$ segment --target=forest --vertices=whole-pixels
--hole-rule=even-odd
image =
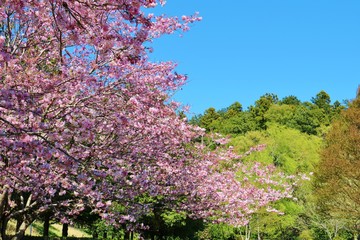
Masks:
[[[249,231],[249,239],[358,239],[359,223],[359,150],[360,145],[359,132],[359,94],[357,99],[342,104],[338,101],[332,102],[330,97],[325,91],[321,91],[309,101],[302,102],[295,96],[290,95],[280,100],[276,94],[265,94],[245,111],[238,101],[223,109],[217,110],[209,107],[205,112],[190,119],[191,123],[202,127],[209,131],[231,136],[229,144],[238,152],[243,152],[250,147],[259,144],[266,144],[264,151],[254,153],[243,159],[248,162],[258,161],[266,164],[272,164],[282,171],[289,174],[302,173],[307,173],[310,181],[304,182],[295,189],[294,194],[296,200],[285,199],[275,203],[277,209],[281,209],[284,214],[275,214],[262,211],[255,214],[249,224],[240,230],[221,225],[209,225],[207,231],[215,236],[210,239],[232,239],[238,239],[242,231]]]
[[[321,91],[307,102],[303,102],[293,95],[279,100],[276,94],[266,93],[245,111],[238,101],[224,109],[209,108],[202,114],[187,120],[187,108],[171,98],[187,81],[187,75],[176,72],[177,64],[171,61],[150,61],[153,40],[165,35],[188,31],[191,25],[202,19],[198,14],[173,17],[148,12],[159,6],[165,5],[165,0],[41,0],[37,1],[7,0],[0,2],[0,240],[41,239],[71,239],[72,232],[89,239],[247,239],[358,239],[360,231],[359,215],[360,93],[344,103],[332,102],[326,91]]]

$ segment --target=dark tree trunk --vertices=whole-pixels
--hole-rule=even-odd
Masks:
[[[68,237],[68,224],[64,223],[66,224],[63,224],[62,229],[62,238],[65,239]]]
[[[96,239],[98,238],[98,232],[94,231],[92,234],[93,238]]]
[[[43,237],[45,240],[49,239],[49,235],[50,221],[50,213],[46,213],[44,217],[43,232]]]
[[[23,239],[23,238],[25,234],[25,230],[22,230],[18,232],[10,239],[13,240],[19,240]]]
[[[8,221],[4,213],[6,209],[7,205],[8,192],[6,188],[2,194],[0,194],[0,234],[1,234],[0,236],[2,240],[6,240],[6,230]]]
[[[7,239],[6,232],[8,220],[7,219],[4,215],[2,215],[0,221],[0,228],[1,234],[0,236],[2,240],[6,240]]]
[[[15,232],[18,232],[19,231],[22,224],[23,223],[21,219],[17,219],[16,222],[16,228]]]
[[[22,224],[19,224],[19,228],[16,233],[11,239],[12,240],[19,240],[23,239],[26,230],[29,225],[26,220],[25,220],[20,223]]]
[[[129,230],[128,232],[125,228],[125,231],[124,240],[130,240],[130,235]]]

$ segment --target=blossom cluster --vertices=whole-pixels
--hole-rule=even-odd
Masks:
[[[52,212],[56,218],[65,222],[88,208],[114,225],[136,222],[153,207],[151,203],[140,202],[143,197],[156,198],[160,196],[164,205],[180,207],[191,214],[203,217],[217,217],[221,221],[239,224],[258,207],[286,196],[290,189],[260,188],[239,180],[236,175],[237,169],[219,171],[216,166],[219,161],[234,158],[237,154],[204,151],[202,147],[192,145],[194,139],[203,134],[202,130],[190,125],[176,114],[179,104],[170,101],[169,96],[186,82],[186,77],[175,72],[176,63],[168,62],[153,63],[148,60],[146,43],[164,34],[188,30],[189,24],[201,19],[197,14],[180,18],[145,14],[141,9],[155,7],[165,1],[147,0],[42,0],[36,1],[9,0],[1,2],[0,11],[0,207],[0,218],[8,220],[14,218],[23,219],[24,225],[29,224],[38,216],[46,212]],[[270,180],[271,171],[262,172],[256,165],[251,171],[246,170],[245,175],[255,175],[269,185],[279,186],[276,182]],[[224,138],[217,143],[225,143]]]

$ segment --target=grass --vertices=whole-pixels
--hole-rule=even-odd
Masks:
[[[32,223],[30,227],[26,230],[25,235],[38,236],[42,236],[43,230],[43,222],[39,221],[36,221]],[[85,238],[90,238],[91,236],[83,230],[75,227],[69,226],[68,231],[68,237]],[[49,230],[49,236],[52,237],[61,237],[62,233],[62,225],[58,223],[55,223],[50,225]],[[14,221],[10,221],[8,226],[7,233],[8,234],[14,234],[16,222]]]

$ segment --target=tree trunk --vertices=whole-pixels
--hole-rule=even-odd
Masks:
[[[249,240],[251,236],[251,229],[250,224],[247,224],[245,227],[245,240]]]
[[[130,235],[129,230],[128,232],[125,228],[125,231],[124,240],[129,240],[130,239]]]
[[[18,211],[20,212],[13,214],[13,218],[16,218],[18,222],[17,225],[16,234],[10,239],[13,240],[19,240],[23,238],[26,230],[34,220],[34,216],[30,215],[27,215],[27,213],[19,213],[22,211]],[[24,210],[29,207],[31,206],[31,204],[32,194],[30,194],[26,201],[26,203],[23,202],[22,207],[24,208],[21,210]],[[24,199],[21,200],[24,201]]]
[[[66,239],[68,236],[68,224],[64,223],[66,224],[63,224],[62,229],[62,239]]]
[[[43,238],[46,239],[44,240],[49,239],[49,235],[50,221],[50,213],[46,213],[44,218],[43,231]]]
[[[16,222],[16,226],[15,230],[16,228],[15,232],[21,231],[20,230],[20,228],[22,224],[23,223],[21,219],[17,219]]]
[[[7,239],[6,232],[8,220],[4,215],[2,215],[0,221],[0,226],[1,236],[0,234],[1,240],[5,240]]]
[[[6,209],[7,206],[8,192],[6,185],[4,188],[5,188],[2,194],[0,194],[0,236],[2,240],[6,240],[6,232],[8,220],[4,213]]]
[[[97,239],[98,237],[98,232],[95,231],[92,233],[93,239]]]
[[[26,221],[23,221],[20,225],[18,230],[15,235],[10,239],[13,240],[20,240],[24,237],[26,229],[27,229],[28,225],[27,226]]]

